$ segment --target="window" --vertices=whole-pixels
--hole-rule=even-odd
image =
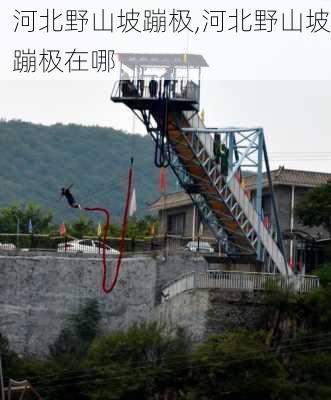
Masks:
[[[262,206],[264,213],[264,215],[269,215],[270,217],[271,211],[271,197],[268,193],[267,195],[263,194],[262,199]]]
[[[179,213],[181,214],[176,214],[168,216],[167,225],[168,230],[167,228],[169,234],[178,235],[184,235],[185,227],[185,213]]]
[[[81,245],[86,246],[93,246],[93,244],[91,240],[82,240],[78,243]]]

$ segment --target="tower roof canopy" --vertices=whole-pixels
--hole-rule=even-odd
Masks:
[[[194,54],[188,54],[182,53],[180,54],[162,53],[157,54],[153,53],[118,53],[119,60],[126,66],[131,69],[134,69],[135,66],[152,67],[186,67],[193,68],[208,67],[207,63],[202,55]]]

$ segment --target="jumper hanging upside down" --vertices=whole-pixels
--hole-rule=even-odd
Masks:
[[[70,185],[61,189],[61,196],[59,197],[63,197],[64,196],[67,200],[69,204],[69,206],[73,208],[77,208],[81,209],[81,206],[75,200],[70,190],[72,188],[73,184]]]

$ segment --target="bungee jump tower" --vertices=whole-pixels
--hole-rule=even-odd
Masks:
[[[272,183],[264,132],[262,127],[244,128],[206,128],[200,114],[201,69],[209,66],[202,55],[190,54],[137,54],[123,53],[118,55],[120,63],[120,78],[114,87],[111,98],[115,103],[123,103],[130,108],[144,125],[155,143],[155,166],[160,167],[170,167],[176,176],[181,186],[191,198],[205,224],[209,227],[225,256],[238,258],[243,257],[261,265],[261,272],[275,273],[291,279],[294,275],[285,258],[281,231]],[[270,226],[266,226],[263,216],[262,203],[263,180],[266,175],[270,190],[273,217]],[[247,173],[256,175],[256,196],[252,200],[242,185],[242,177]]]

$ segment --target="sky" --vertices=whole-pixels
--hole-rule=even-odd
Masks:
[[[291,168],[331,172],[331,87],[330,52],[324,50],[330,46],[331,34],[286,33],[264,34],[235,34],[228,32],[218,36],[211,32],[197,35],[186,33],[176,36],[176,41],[170,34],[145,36],[132,34],[126,36],[116,33],[111,36],[89,32],[80,35],[66,32],[48,35],[43,32],[28,33],[22,29],[15,33],[13,29],[16,20],[12,17],[16,10],[37,10],[40,14],[46,7],[55,7],[62,11],[66,9],[87,9],[92,12],[102,8],[111,9],[137,7],[137,2],[125,0],[118,6],[102,0],[92,3],[86,0],[55,1],[49,0],[17,0],[12,3],[0,4],[0,36],[5,39],[0,44],[2,61],[0,65],[0,119],[19,119],[43,124],[72,123],[112,127],[130,132],[146,134],[143,126],[136,122],[130,112],[124,105],[111,103],[110,96],[118,72],[96,77],[90,74],[70,76],[65,74],[53,76],[37,74],[33,75],[15,74],[12,70],[14,49],[34,48],[39,49],[50,45],[66,51],[69,46],[89,49],[110,47],[119,52],[189,52],[202,54],[210,66],[203,71],[201,90],[201,107],[205,112],[207,126],[217,127],[234,126],[263,126],[272,168],[282,165]],[[267,0],[233,1],[223,0],[222,7],[230,13],[232,7],[248,7],[252,10],[261,8],[276,9],[280,12],[292,8],[305,14],[312,4],[305,0]],[[183,0],[180,6],[188,8],[200,18],[204,9],[218,9],[222,5],[213,0],[206,0],[202,5]],[[178,2],[170,0],[166,3],[160,0],[143,0],[139,2],[139,8],[178,7]],[[316,0],[313,6],[317,9],[323,7],[331,11],[331,0]]]

